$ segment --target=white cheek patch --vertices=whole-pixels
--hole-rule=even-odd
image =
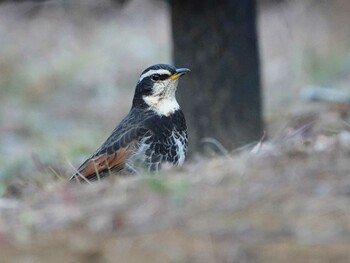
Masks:
[[[180,107],[175,97],[165,98],[163,98],[159,96],[144,96],[143,98],[147,105],[149,105],[151,109],[155,111],[158,115],[161,115],[168,116],[178,110]]]
[[[156,70],[150,70],[146,72],[140,76],[139,81],[140,82],[146,77],[150,76],[154,74],[159,74],[161,75],[166,74],[170,76],[171,74],[172,73],[168,70],[164,69],[158,69]]]
[[[153,95],[158,95],[168,93],[170,93],[172,88],[172,86],[170,82],[170,80],[163,80],[165,81],[155,82],[153,85],[152,91]],[[170,94],[168,96],[169,98]]]
[[[173,113],[180,108],[180,107],[176,99],[175,94],[177,87],[178,81],[176,80],[174,81],[168,80],[160,82],[154,84],[152,94],[147,96],[142,96],[146,104],[159,115],[163,115],[168,116]]]
[[[143,96],[143,99],[148,106],[158,115],[168,116],[178,110],[180,107],[176,99],[175,94],[177,88],[178,82],[177,78],[176,80],[167,79],[162,81],[157,81],[153,83],[152,91],[151,95]],[[163,75],[161,74],[171,75],[170,71],[165,69],[158,69],[156,70],[150,70],[142,74],[139,81],[141,81],[145,78],[154,74],[158,74]]]

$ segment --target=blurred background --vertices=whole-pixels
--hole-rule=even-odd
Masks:
[[[43,162],[58,163],[60,168],[71,173],[67,159],[76,165],[94,150],[128,111],[138,76],[146,66],[156,63],[172,63],[171,55],[172,47],[169,10],[166,1],[148,1],[134,0],[122,5],[105,0],[97,1],[83,1],[3,2],[0,6],[0,96],[0,176],[4,178],[14,173],[31,173],[35,169],[33,159],[38,158]],[[303,114],[329,105],[311,103],[304,100],[300,94],[307,86],[326,87],[334,89],[347,90],[350,82],[349,23],[350,4],[347,0],[325,1],[262,1],[258,2],[258,25],[264,101],[264,118],[268,132],[272,136],[288,122],[293,115]]]
[[[1,132],[1,160],[1,177],[24,171],[31,173],[33,169],[33,156],[38,156],[43,162],[47,161],[67,165],[65,159],[78,163],[91,154],[106,137],[114,127],[129,111],[135,86],[141,72],[150,65],[161,62],[171,63],[171,45],[168,13],[164,1],[131,1],[128,5],[121,7],[108,1],[46,1],[48,2],[4,3],[0,4],[0,42]]]

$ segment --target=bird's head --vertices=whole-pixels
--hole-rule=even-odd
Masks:
[[[190,70],[186,68],[176,68],[170,65],[164,64],[156,64],[145,69],[142,73],[137,84],[134,97],[133,104],[134,107],[144,107],[149,108],[154,111],[158,114],[167,116],[174,112],[180,108],[177,102],[175,95],[178,84],[178,79],[183,75],[189,72]]]

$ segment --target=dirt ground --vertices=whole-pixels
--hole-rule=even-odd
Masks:
[[[53,4],[0,4],[0,262],[17,263],[65,262],[98,263],[121,262],[167,262],[176,263],[199,262],[257,262],[261,263],[288,262],[350,262],[350,133],[349,104],[323,101],[311,102],[302,94],[310,86],[320,88],[327,87],[336,91],[347,92],[350,81],[349,66],[348,31],[350,6],[345,0],[317,4],[313,1],[286,1],[272,5],[267,3],[259,7],[259,26],[267,136],[264,141],[227,153],[194,156],[180,169],[165,172],[160,175],[146,175],[138,177],[110,178],[92,185],[66,182],[75,167],[94,150],[128,110],[136,79],[143,68],[154,63],[171,62],[171,44],[167,9],[162,1],[133,1],[122,9],[111,7],[108,1],[84,1],[75,5]]]
[[[192,262],[348,262],[349,256],[350,206],[350,167],[348,163],[350,152],[350,133],[343,133],[326,139],[326,144],[322,136],[308,146],[295,137],[282,146],[264,145],[252,152],[241,153],[223,158],[204,159],[188,164],[181,170],[157,176],[145,176],[141,178],[112,178],[94,185],[82,185],[68,184],[62,180],[52,184],[34,194],[25,194],[2,209],[2,235],[0,247],[2,262]],[[328,145],[322,149],[312,145]]]

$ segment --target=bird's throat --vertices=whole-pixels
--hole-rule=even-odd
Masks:
[[[150,108],[152,110],[159,115],[164,116],[168,116],[180,109],[180,107],[175,97],[166,97],[166,98],[158,96],[144,96],[143,98],[145,102]]]

